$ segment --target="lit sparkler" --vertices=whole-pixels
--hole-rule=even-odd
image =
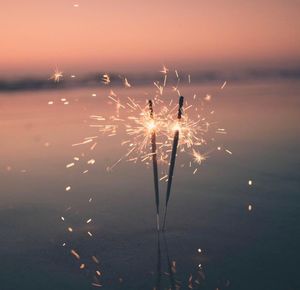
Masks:
[[[109,103],[115,105],[115,114],[107,116],[101,115],[90,115],[92,122],[89,126],[98,130],[99,134],[91,137],[87,137],[82,141],[74,144],[71,146],[84,146],[88,145],[90,150],[94,150],[100,135],[104,134],[108,137],[114,137],[120,132],[121,134],[125,133],[126,138],[121,140],[121,146],[126,149],[126,153],[111,165],[107,167],[107,171],[112,171],[121,161],[126,161],[135,163],[139,161],[144,163],[149,167],[152,162],[154,181],[155,199],[157,218],[157,229],[159,229],[159,181],[167,182],[167,184],[164,225],[165,226],[167,206],[169,201],[171,190],[177,152],[183,153],[190,157],[187,168],[191,168],[191,173],[196,174],[200,165],[208,158],[210,153],[215,150],[223,150],[229,154],[232,154],[229,150],[220,145],[208,151],[202,149],[212,145],[210,144],[216,139],[210,134],[226,135],[225,129],[221,128],[214,129],[214,123],[209,120],[215,111],[204,110],[211,99],[211,95],[207,95],[202,98],[193,93],[189,104],[187,100],[183,104],[183,97],[180,97],[179,106],[173,104],[173,100],[167,101],[165,95],[165,91],[169,92],[172,87],[171,83],[166,88],[166,81],[168,73],[168,69],[164,67],[162,71],[163,77],[163,82],[155,81],[154,85],[156,89],[155,95],[152,100],[144,103],[135,100],[133,96],[122,100],[119,97],[111,88],[108,97]],[[178,71],[174,71],[177,79],[175,86],[173,86],[173,91],[180,95],[179,86],[181,78]],[[132,88],[126,77],[119,76],[123,79],[124,88]],[[110,79],[108,74],[103,74],[103,81],[110,83]],[[187,159],[183,159],[184,162],[180,164],[180,167],[185,167]],[[191,84],[191,76],[188,75],[187,83]],[[153,110],[154,104],[156,110],[154,119]],[[73,166],[73,162],[68,164],[68,168]],[[157,167],[159,163],[161,170]],[[87,170],[81,173],[87,173]]]
[[[188,168],[195,174],[204,161],[209,157],[210,152],[217,150],[232,154],[230,150],[220,145],[209,151],[204,152],[203,147],[209,146],[213,138],[209,134],[216,134],[220,136],[226,134],[225,128],[216,128],[210,119],[214,112],[206,110],[204,106],[208,106],[212,98],[210,94],[201,98],[197,94],[193,94],[189,100],[184,102],[183,96],[179,97],[179,105],[173,103],[173,100],[169,101],[165,96],[165,92],[169,92],[173,85],[173,94],[180,94],[179,88],[180,80],[179,73],[175,71],[177,80],[175,84],[171,84],[173,78],[169,78],[167,87],[168,69],[164,67],[162,71],[163,80],[154,82],[155,90],[155,96],[147,102],[136,101],[134,97],[120,98],[109,85],[108,103],[115,106],[115,114],[108,116],[97,114],[89,116],[92,122],[89,126],[96,129],[99,133],[86,137],[80,142],[74,143],[71,147],[84,146],[91,152],[94,150],[102,134],[112,138],[120,132],[126,136],[121,142],[122,148],[126,148],[126,153],[113,164],[107,168],[110,172],[122,161],[136,162],[140,161],[153,168],[153,175],[157,222],[157,231],[160,227],[159,216],[159,180],[167,183],[165,208],[163,224],[163,230],[165,230],[168,205],[170,197],[175,166],[181,159],[177,154],[188,156]],[[97,287],[103,286],[100,280],[101,272],[99,266],[99,260],[93,255],[91,264],[87,261],[83,252],[78,252],[73,248],[71,238],[62,242],[63,247],[69,250],[81,271],[89,271],[93,276],[92,286]],[[66,235],[73,238],[84,229],[84,236],[90,240],[97,236],[92,227],[95,219],[89,215],[84,217],[80,228],[68,222],[68,217],[65,215],[59,219],[65,224]],[[92,166],[97,162],[92,156],[87,159],[83,158],[85,153],[75,156],[65,164],[66,170],[74,170],[81,161],[86,166]],[[112,83],[109,74],[104,74],[101,81],[107,85]],[[125,77],[121,77],[124,87],[130,89],[131,85]],[[172,276],[172,269],[177,266],[173,262],[167,261],[170,268],[169,275]],[[65,184],[65,192],[74,191],[73,186]],[[59,81],[63,74],[56,69],[57,76],[55,81]],[[89,172],[88,168],[83,168],[81,173],[85,174]],[[179,166],[183,168],[186,164],[186,158]],[[187,83],[191,85],[191,78],[189,74]],[[247,210],[251,211],[253,207],[250,203]],[[193,285],[191,276],[188,284]],[[88,198],[88,203],[92,203],[92,198]],[[68,207],[65,212],[70,211],[72,207]],[[252,185],[252,181],[249,181],[248,185]],[[66,98],[60,101],[67,102]],[[155,116],[153,111],[155,105]]]

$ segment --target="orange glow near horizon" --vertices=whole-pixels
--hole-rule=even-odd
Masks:
[[[0,28],[2,38],[0,52],[1,74],[20,72],[44,72],[52,70],[56,65],[64,69],[95,70],[113,70],[117,69],[130,70],[145,68],[156,69],[165,63],[188,67],[203,65],[223,64],[272,63],[292,63],[300,58],[300,21],[298,14],[300,2],[275,0],[271,1],[236,1],[201,1],[197,0],[185,1],[140,1],[136,0],[120,1],[99,1],[95,0],[83,1],[44,1],[30,0],[26,1],[6,0],[1,6]]]

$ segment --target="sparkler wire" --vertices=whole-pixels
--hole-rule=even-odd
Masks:
[[[155,197],[156,206],[157,222],[157,230],[159,231],[160,222],[159,219],[159,182],[158,173],[157,156],[156,139],[156,135],[155,128],[153,128],[151,134],[151,146],[152,152],[153,172],[154,181]],[[154,119],[153,112],[153,105],[152,100],[149,100],[148,102],[150,114],[150,118],[153,120]]]
[[[170,197],[172,182],[174,171],[176,158],[176,154],[179,140],[179,129],[176,129],[174,136],[173,141],[171,156],[169,171],[168,177],[168,181],[166,195],[165,211],[164,216],[163,227],[163,231],[165,230],[166,222],[167,211],[169,199]],[[180,95],[179,101],[178,114],[177,116],[178,122],[180,121],[182,114],[183,105],[184,97]]]

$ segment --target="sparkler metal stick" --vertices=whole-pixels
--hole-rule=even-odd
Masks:
[[[174,170],[176,158],[176,154],[179,140],[179,128],[177,128],[174,134],[172,149],[171,156],[170,165],[169,169],[168,180],[166,196],[165,211],[164,216],[163,227],[163,231],[165,230],[166,220],[167,213],[168,203],[170,197],[172,181],[173,177]],[[180,120],[182,115],[182,110],[184,98],[183,96],[180,96],[179,101],[178,113],[177,117],[179,123]]]
[[[158,232],[159,230],[160,225],[159,216],[159,187],[158,172],[157,157],[156,138],[156,134],[154,125],[153,123],[153,127],[151,131],[151,146],[152,152],[153,172],[154,181],[155,197],[156,207],[157,227]],[[154,119],[153,112],[153,105],[152,100],[149,100],[148,102],[150,114],[150,116],[152,120]]]

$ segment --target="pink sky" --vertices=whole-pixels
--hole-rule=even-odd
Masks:
[[[240,66],[299,65],[300,55],[300,1],[294,0],[259,0],[246,1],[230,0],[207,1],[197,0],[172,0],[167,1],[155,0],[148,1],[134,0],[55,0],[51,1],[29,0],[25,1],[15,0],[1,0],[0,19],[1,42],[0,51],[0,75],[44,73],[51,71],[57,65],[63,70],[88,72],[92,71],[115,70],[131,71],[136,69],[149,71],[153,70],[157,71],[163,64],[189,69],[231,66]],[[73,7],[76,3],[80,7]]]

